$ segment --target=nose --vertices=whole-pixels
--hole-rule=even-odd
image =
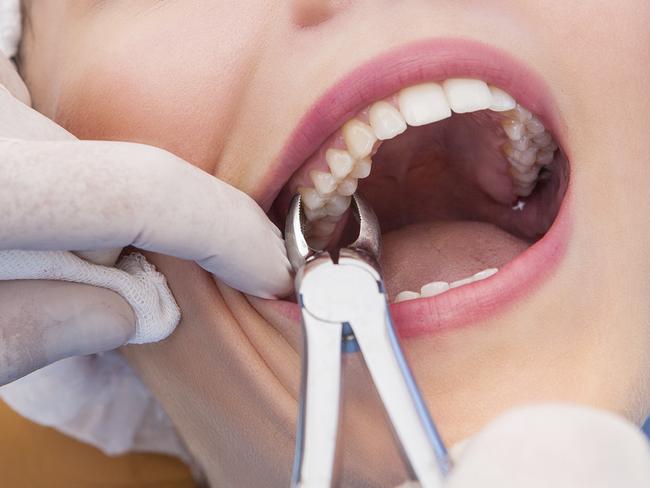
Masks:
[[[292,20],[295,25],[299,27],[311,27],[322,23],[330,19],[346,5],[351,0],[293,0],[291,7]]]

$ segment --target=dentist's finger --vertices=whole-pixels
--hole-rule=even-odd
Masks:
[[[142,144],[95,141],[25,141],[0,139],[0,154],[4,155],[0,169],[0,187],[9,191],[0,192],[0,207],[4,211],[0,241],[0,249],[53,250],[104,249],[131,246],[195,261],[229,285],[248,293],[263,297],[282,297],[291,291],[290,266],[278,231],[258,205],[249,196],[166,151]]]
[[[468,441],[451,473],[445,488],[471,488],[479,486],[486,488],[544,487],[573,488],[621,487],[640,488],[650,486],[650,446],[639,428],[621,417],[608,412],[580,406],[555,404],[524,407],[513,410],[499,417]]]
[[[135,317],[129,304],[119,295],[109,290],[82,284],[52,281],[20,280],[0,282],[0,337],[0,385],[8,383],[46,365],[66,357],[96,353],[114,349],[126,343],[133,335],[135,328]]]

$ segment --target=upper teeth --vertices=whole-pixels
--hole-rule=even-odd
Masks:
[[[516,196],[527,197],[534,189],[541,166],[551,164],[557,146],[541,121],[520,105],[506,92],[477,79],[453,78],[440,83],[428,82],[402,89],[396,96],[376,102],[358,117],[365,118],[367,123],[355,117],[344,124],[334,147],[330,147],[325,153],[323,166],[308,173],[314,188],[302,187],[298,189],[304,200],[307,219],[313,221],[327,219],[330,224],[341,217],[350,204],[350,196],[356,191],[358,179],[366,178],[370,173],[373,155],[382,141],[394,138],[405,131],[408,125],[417,126],[433,123],[452,116],[452,112],[464,113],[487,109],[503,114],[502,126],[508,141],[503,146],[503,151],[510,164],[514,192]],[[321,246],[328,241],[322,234],[318,240]]]

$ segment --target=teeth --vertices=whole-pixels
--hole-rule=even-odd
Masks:
[[[437,282],[432,282],[425,285],[421,287],[420,293],[422,297],[430,297],[435,296],[449,290],[450,286],[448,282],[440,281],[435,281]]]
[[[370,174],[372,162],[369,158],[364,158],[357,162],[349,176],[360,179],[366,178]]]
[[[326,195],[332,192],[336,189],[337,185],[337,180],[331,173],[315,170],[310,171],[310,177],[313,183],[316,190],[322,195]]]
[[[522,139],[524,132],[525,127],[524,124],[515,120],[507,119],[502,122],[502,126],[507,135],[509,139],[514,141]]]
[[[333,232],[336,227],[337,223],[331,222],[317,221],[312,224],[309,230],[310,236],[315,237],[321,237],[319,238],[329,237]]]
[[[452,112],[465,113],[488,109],[501,114],[501,124],[508,139],[502,147],[503,153],[509,163],[509,171],[515,196],[524,197],[529,196],[542,176],[547,179],[552,176],[552,164],[557,147],[552,136],[544,127],[543,123],[529,111],[517,104],[512,96],[500,88],[489,85],[482,80],[466,78],[452,78],[439,83],[424,83],[402,89],[395,97],[399,109],[387,100],[377,101],[367,109],[368,124],[356,118],[351,119],[342,126],[341,133],[346,149],[328,148],[324,158],[329,171],[312,170],[309,174],[314,188],[300,188],[307,218],[311,222],[329,222],[327,226],[313,226],[313,236],[322,239],[346,211],[358,186],[358,180],[369,176],[372,168],[371,156],[378,146],[378,141],[389,140],[401,134],[410,126],[419,126],[436,122],[451,117]],[[445,292],[444,286],[452,288],[471,282],[472,277],[449,284],[445,282],[430,283],[421,290],[422,296]],[[542,167],[547,168],[540,174]]]
[[[376,137],[380,140],[386,140],[391,139],[405,131],[407,127],[406,122],[400,111],[387,102],[381,101],[372,105],[369,112],[369,121]]]
[[[409,291],[403,291],[397,294],[393,301],[396,303],[403,301],[436,296],[446,292],[451,289],[455,288],[478,281],[486,279],[492,276],[498,272],[498,268],[489,268],[476,273],[470,277],[450,283],[443,281],[437,281],[426,284],[421,287],[420,293]]]
[[[309,208],[313,210],[322,207],[326,202],[326,198],[321,195],[316,189],[312,188],[304,187],[299,188],[299,192],[301,195],[301,200],[304,205]]]
[[[489,107],[490,110],[497,112],[509,111],[515,108],[517,104],[513,97],[506,92],[498,88],[493,86],[488,86],[491,94],[491,103]]]
[[[357,188],[358,184],[358,180],[352,177],[348,177],[340,182],[337,189],[337,194],[345,196],[350,196],[354,194]]]
[[[396,297],[394,299],[394,303],[398,303],[402,301],[411,300],[416,299],[421,297],[419,293],[411,291],[403,291],[399,293],[398,293]]]
[[[492,95],[488,86],[484,81],[475,79],[459,78],[455,79],[448,79],[443,84],[444,90],[452,110],[456,113],[465,113],[472,112],[489,108],[492,103]]]
[[[511,165],[510,172],[513,182],[513,188],[517,196],[526,197],[530,195],[535,187],[539,176],[539,167],[552,163],[557,147],[550,133],[546,131],[542,122],[521,106],[517,105],[514,109],[504,113],[508,118],[502,121],[502,126],[510,141],[503,146],[503,151]]]
[[[424,125],[442,120],[451,116],[451,110],[446,98],[444,91],[440,85],[436,83],[425,83],[400,90],[398,97],[398,102],[400,110],[406,121],[411,126],[419,126]]]
[[[346,177],[351,171],[354,165],[354,160],[348,152],[343,150],[331,148],[327,150],[325,157],[331,173],[335,178],[340,180]]]
[[[348,150],[351,156],[356,159],[365,158],[371,154],[373,146],[377,140],[371,127],[356,119],[352,119],[345,124],[342,129],[343,136]]]
[[[351,196],[336,195],[331,196],[329,200],[325,206],[326,211],[329,216],[341,216],[347,210],[350,205],[351,201]]]

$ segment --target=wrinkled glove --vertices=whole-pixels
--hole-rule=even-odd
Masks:
[[[195,261],[217,278],[238,290],[261,297],[278,297],[288,294],[292,287],[289,265],[280,232],[269,220],[263,211],[249,196],[168,152],[151,146],[126,142],[80,141],[65,130],[29,107],[29,94],[11,63],[0,54],[0,250],[70,251],[92,262],[109,266],[114,264],[122,248],[131,245],[143,249]],[[129,340],[134,328],[134,314],[127,302],[110,290],[82,284],[37,280],[0,282],[0,385],[64,357],[88,354],[117,348]]]

